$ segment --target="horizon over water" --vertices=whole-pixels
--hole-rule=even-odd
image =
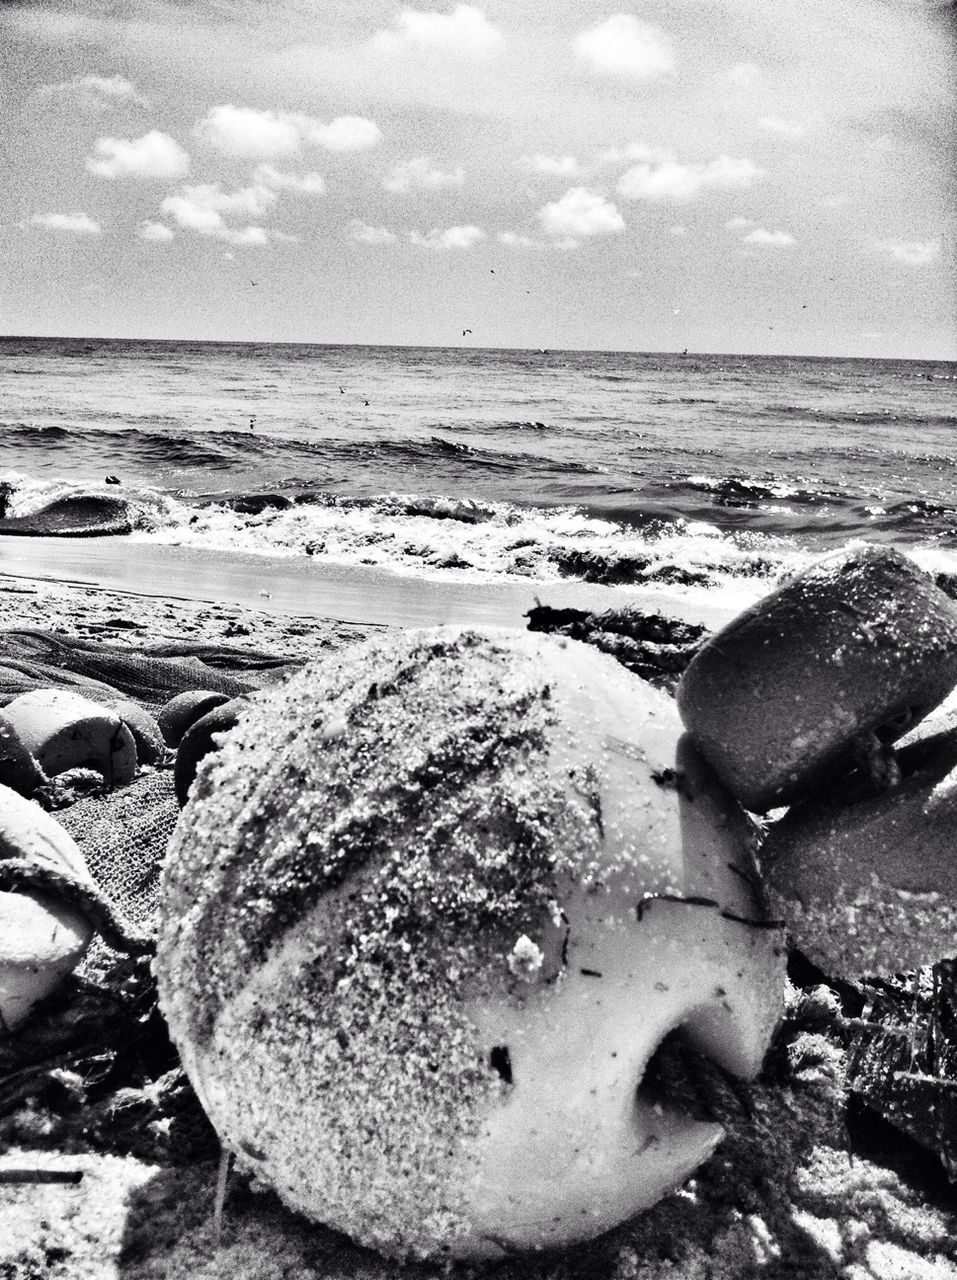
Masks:
[[[90,491],[125,498],[133,516],[131,541],[290,558],[465,582],[572,580],[626,586],[712,587],[773,578],[828,549],[862,538],[899,546],[934,571],[957,572],[957,407],[954,402],[957,362],[658,352],[579,351],[168,340],[0,337],[0,473],[9,515],[27,515],[58,496]]]

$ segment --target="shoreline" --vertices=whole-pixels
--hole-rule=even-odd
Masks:
[[[110,591],[131,596],[246,609],[271,617],[292,616],[366,627],[461,625],[515,626],[524,630],[526,612],[540,602],[556,607],[597,611],[631,605],[716,629],[772,588],[766,583],[744,580],[729,599],[711,587],[674,588],[658,585],[609,587],[569,580],[470,581],[406,575],[371,566],[344,565],[299,558],[282,558],[135,542],[122,538],[24,538],[0,536],[0,578]]]

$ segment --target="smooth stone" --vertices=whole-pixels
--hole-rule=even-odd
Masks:
[[[677,703],[683,722],[725,785],[754,813],[795,802],[852,768],[855,739],[875,732],[883,743],[891,742],[937,705],[957,683],[957,606],[916,565],[892,549],[865,545],[824,558],[740,615],[703,645],[678,684]]]
[[[121,499],[93,494],[59,498],[29,515],[0,519],[0,535],[79,537],[129,534],[133,527],[129,505]]]
[[[824,799],[797,804],[769,829],[760,852],[774,911],[784,916],[797,946],[826,973],[846,977],[904,972],[957,955],[957,734],[951,734],[928,760],[889,791],[849,799],[834,793]]]

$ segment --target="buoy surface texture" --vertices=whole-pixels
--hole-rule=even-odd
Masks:
[[[0,892],[0,1029],[15,1030],[26,1020],[36,1002],[52,992],[82,958],[95,931],[84,914],[52,892],[21,888]],[[79,848],[68,834],[49,814],[8,787],[0,786],[0,875],[6,862],[33,866],[63,874],[70,879],[93,884]]]
[[[940,702],[957,682],[957,606],[914,563],[890,548],[864,546],[823,558],[749,609],[707,641],[686,669],[676,693],[681,719],[723,782],[749,809],[760,813],[810,794],[826,779],[850,767],[855,739],[872,731],[889,743]]]
[[[52,777],[73,768],[88,767],[100,772],[108,784],[115,787],[125,785],[135,777],[138,765],[135,743],[131,732],[114,711],[69,690],[51,688],[33,690],[18,696],[5,705],[4,714],[19,738],[46,774]]]
[[[281,687],[255,695],[220,748],[203,760],[164,864],[155,966],[161,1004],[190,1079],[227,1149],[295,1209],[394,1256],[496,1258],[600,1234],[678,1186],[712,1150],[722,1131],[642,1094],[644,1070],[657,1046],[676,1026],[727,1069],[746,1077],[757,1072],[779,1014],[783,984],[782,930],[768,925],[754,899],[748,824],[681,731],[671,700],[606,657],[581,644],[520,632],[442,629],[377,639],[297,673]]]

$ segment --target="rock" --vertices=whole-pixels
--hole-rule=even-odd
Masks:
[[[264,493],[249,493],[232,496],[225,499],[225,505],[240,514],[258,515],[267,510],[283,510],[291,508],[294,504],[288,496],[268,492]]]
[[[5,706],[4,715],[22,743],[46,774],[51,776],[75,767],[85,767],[97,769],[111,786],[122,786],[131,781],[137,771],[137,755],[133,735],[116,713],[69,690],[57,689],[38,689],[17,696]]]
[[[27,516],[0,518],[0,535],[80,537],[129,534],[132,530],[133,523],[129,505],[121,499],[95,494],[84,494],[59,498]]]
[[[686,670],[676,690],[680,717],[725,785],[750,809],[758,813],[799,800],[852,768],[856,744],[866,739],[877,745],[890,743],[937,705],[957,682],[957,606],[909,560],[887,547],[864,546],[824,558],[743,613],[704,644]]]
[[[853,978],[868,974],[895,974],[957,955],[957,860],[954,848],[957,837],[957,735],[952,735],[945,746],[896,786],[881,794],[846,797],[839,794],[795,805],[770,828],[761,850],[761,864],[771,892],[772,909],[787,919],[791,934],[802,952],[828,975]]]

